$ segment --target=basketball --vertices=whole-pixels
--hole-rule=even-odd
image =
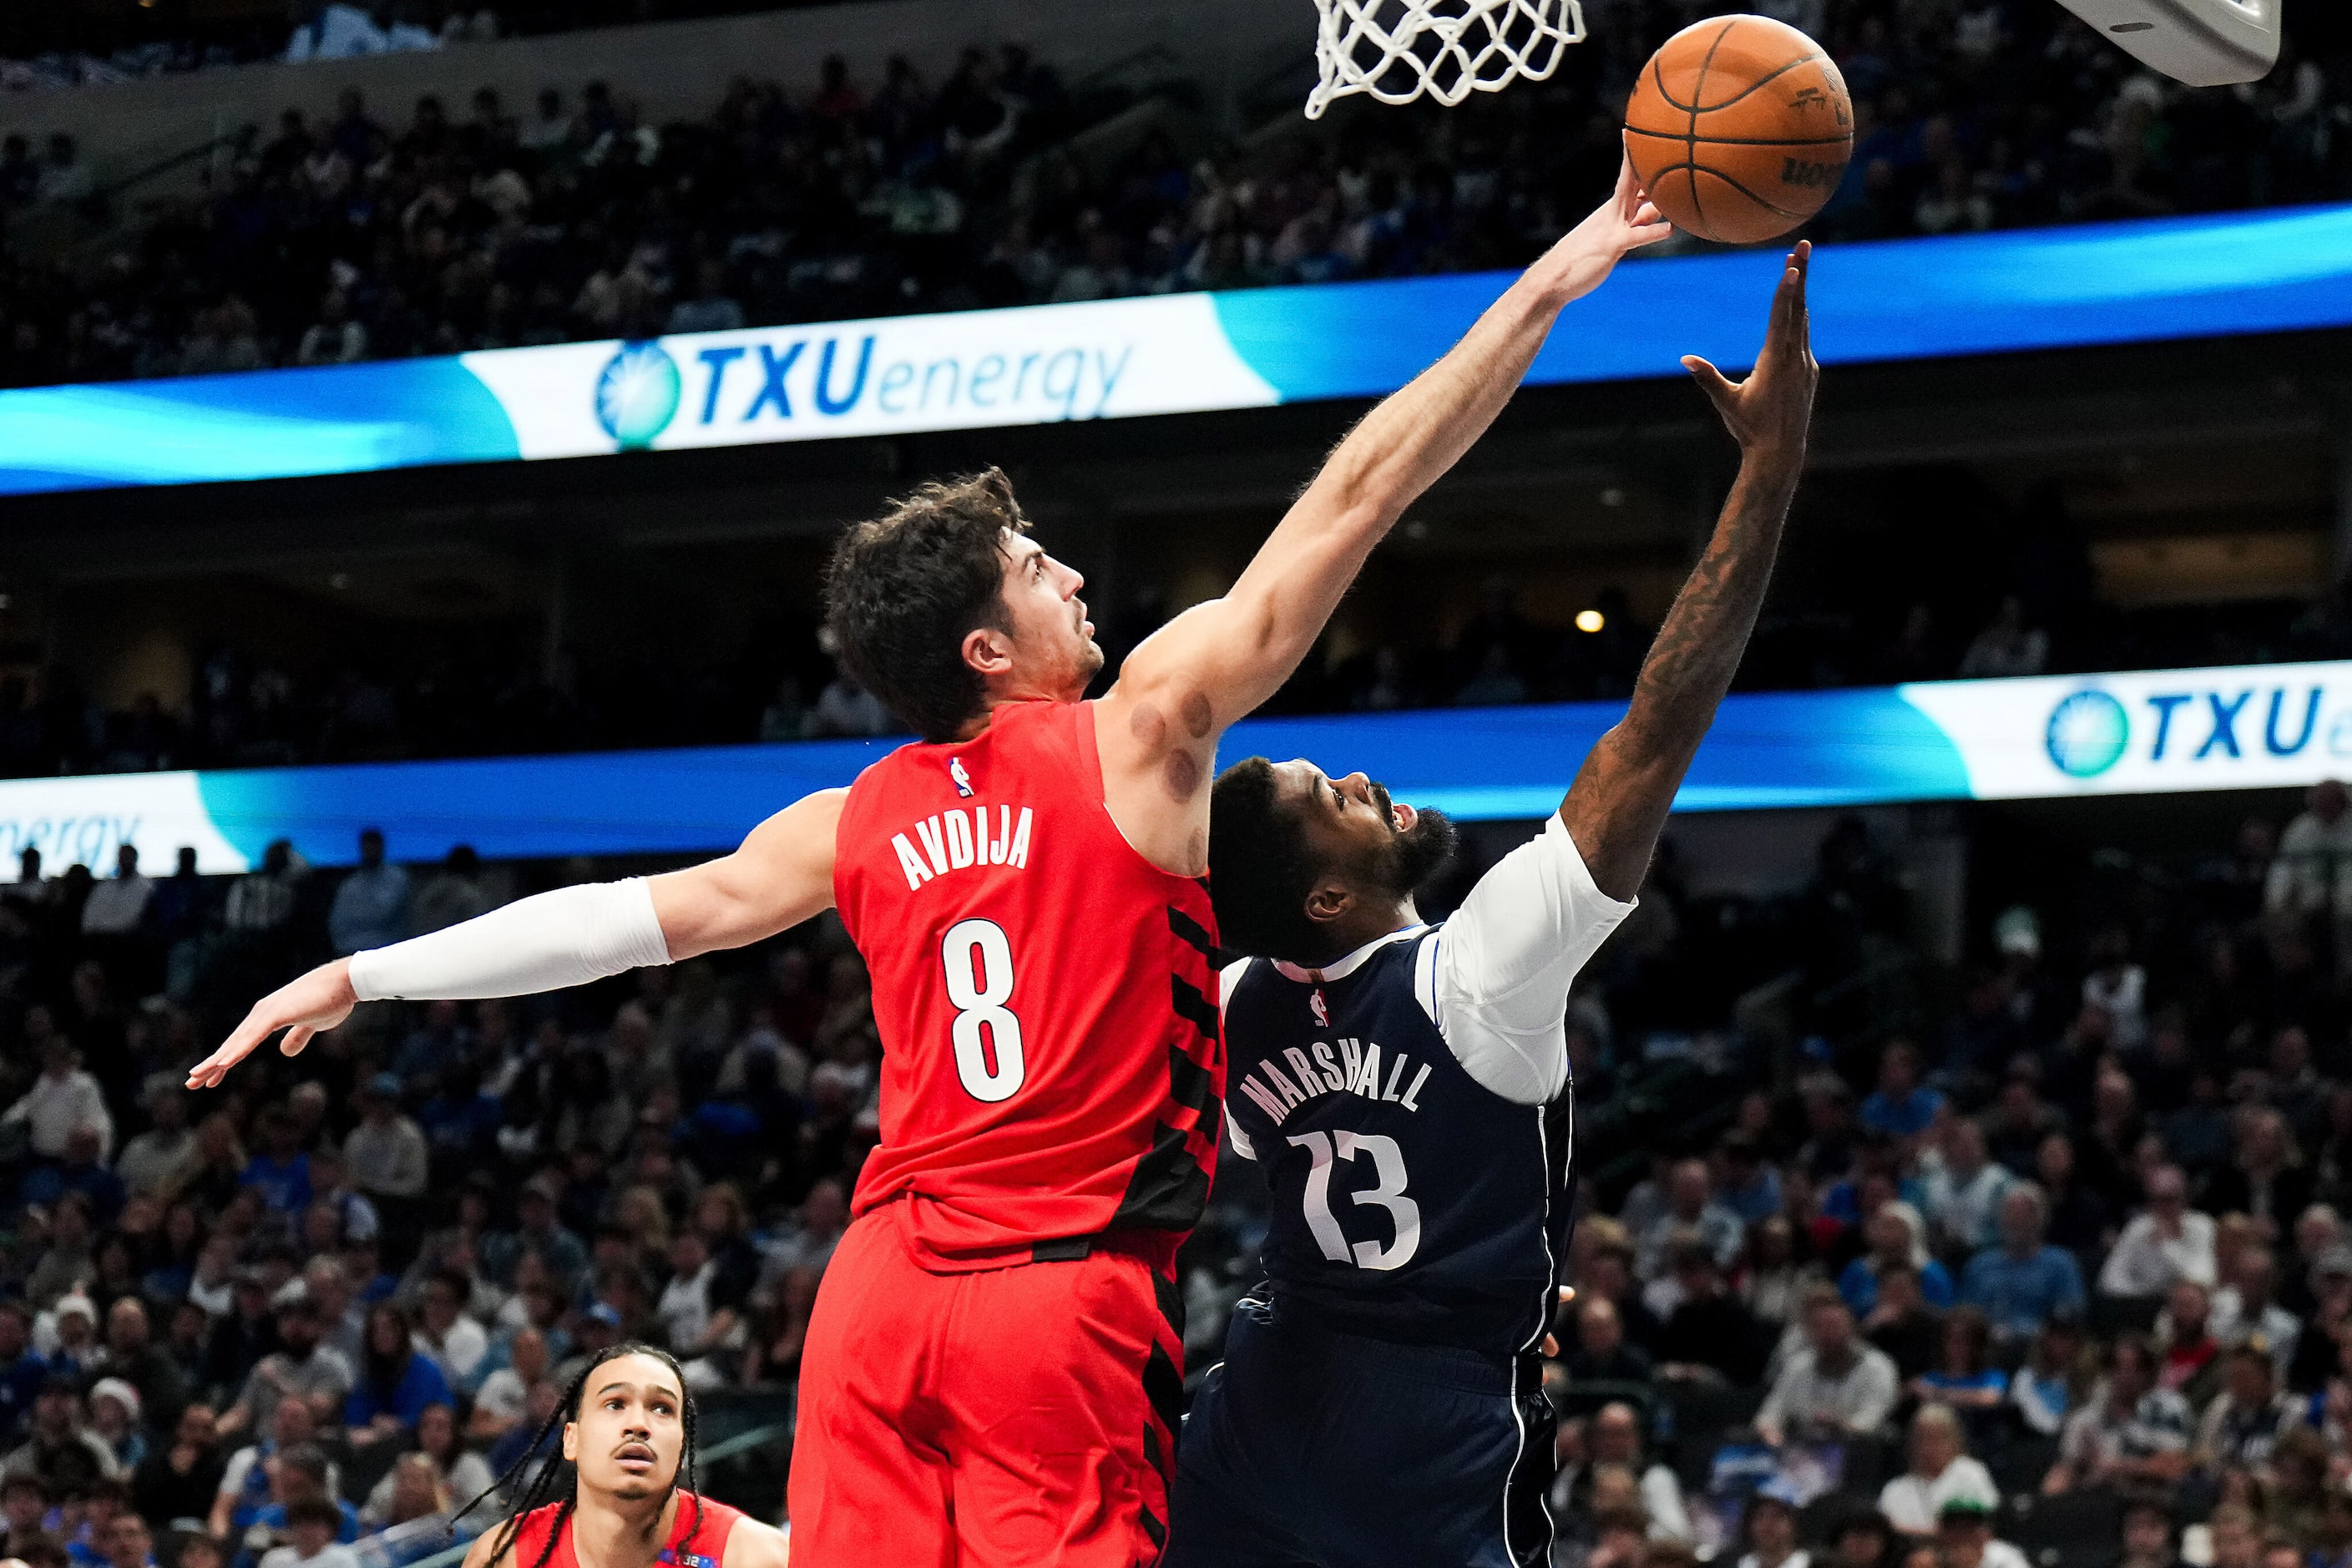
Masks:
[[[1807,35],[1777,20],[1751,14],[1706,19],[1674,35],[1655,52],[1643,71],[1627,107],[1623,139],[1633,168],[1654,204],[1676,227],[1708,240],[1735,245],[1757,244],[1788,233],[1816,214],[1839,184],[1852,153],[1853,116],[1848,90],[1834,62]]]

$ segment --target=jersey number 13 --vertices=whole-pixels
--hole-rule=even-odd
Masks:
[[[1314,1131],[1287,1138],[1290,1143],[1307,1150],[1311,1163],[1303,1195],[1304,1216],[1323,1255],[1332,1262],[1381,1271],[1401,1268],[1416,1252],[1422,1230],[1418,1205],[1406,1194],[1408,1173],[1397,1141],[1385,1135]],[[1378,1184],[1352,1194],[1355,1205],[1377,1205],[1388,1209],[1395,1235],[1387,1247],[1370,1240],[1351,1243],[1330,1209],[1329,1192],[1335,1161],[1354,1161],[1360,1153],[1370,1161]]]

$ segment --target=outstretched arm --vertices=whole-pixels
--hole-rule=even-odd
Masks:
[[[1131,701],[1175,682],[1207,696],[1214,729],[1223,729],[1268,699],[1303,659],[1367,556],[1405,510],[1473,446],[1510,398],[1565,306],[1601,286],[1624,254],[1672,233],[1641,192],[1627,163],[1612,197],[1525,271],[1443,359],[1371,411],[1337,447],[1227,595],[1179,616],[1129,654],[1108,702]]]
[[[188,1073],[190,1089],[215,1087],[236,1063],[282,1029],[281,1053],[296,1056],[317,1033],[339,1026],[361,1000],[482,998],[535,994],[760,941],[832,907],[835,830],[846,790],[835,789],[809,795],[755,827],[735,852],[677,873],[574,887],[534,896],[436,932],[319,966],[257,1002],[224,1045]]]
[[[1208,774],[1220,732],[1275,693],[1309,651],[1368,555],[1406,508],[1470,448],[1508,401],[1565,305],[1599,287],[1625,253],[1672,233],[1643,195],[1626,163],[1612,197],[1527,270],[1438,363],[1370,412],[1338,447],[1228,593],[1179,616],[1131,652],[1094,716],[1107,806],[1129,842],[1152,863],[1181,876],[1206,869]]]
[[[1806,290],[1811,245],[1801,242],[1790,257],[1774,300],[1766,342],[1751,375],[1736,384],[1696,355],[1684,361],[1741,446],[1741,468],[1707,548],[1675,602],[1644,663],[1626,717],[1593,747],[1560,808],[1559,816],[1602,893],[1628,900],[1638,890],[1676,793],[1740,661],[1758,616],[1803,462],[1818,368],[1810,348]]]

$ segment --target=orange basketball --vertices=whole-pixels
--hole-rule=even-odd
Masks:
[[[1633,169],[1655,205],[1678,229],[1726,244],[1755,244],[1785,234],[1815,215],[1839,184],[1852,153],[1853,118],[1849,94],[1835,63],[1805,34],[1775,19],[1737,14],[1696,23],[1667,40],[1646,65],[1627,106],[1624,139]]]

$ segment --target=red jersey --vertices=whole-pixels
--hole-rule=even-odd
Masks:
[[[1205,882],[1160,870],[1129,845],[1106,808],[1091,705],[1041,701],[998,706],[987,730],[970,742],[908,744],[866,770],[852,787],[838,823],[835,889],[841,917],[872,972],[874,1009],[883,1047],[879,1144],[864,1164],[852,1205],[861,1215],[903,1196],[912,1238],[927,1260],[949,1268],[997,1266],[1043,1242],[1121,1231],[1149,1232],[1172,1250],[1197,1221],[1208,1193],[1221,1124],[1225,1065],[1215,1000],[1213,917]]]
[[[671,1535],[656,1561],[679,1568],[721,1568],[729,1538],[736,1521],[745,1517],[740,1510],[708,1498],[699,1499],[699,1519],[696,1494],[679,1491]],[[499,1568],[533,1568],[539,1562],[562,1506],[551,1503],[530,1510],[519,1521],[512,1549],[500,1560]],[[545,1568],[578,1568],[571,1520],[567,1518]]]

